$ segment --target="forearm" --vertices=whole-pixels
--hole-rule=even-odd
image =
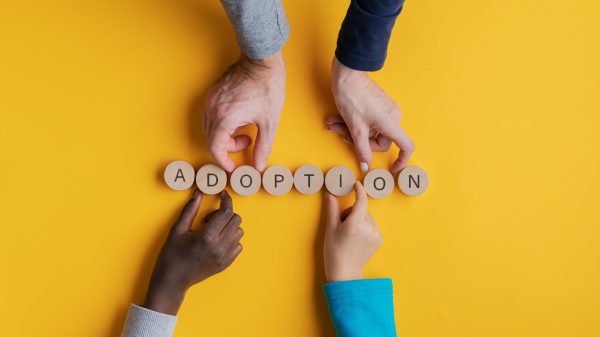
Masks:
[[[368,71],[375,71],[382,68],[386,58],[388,45],[395,22],[403,7],[404,0],[351,0],[351,3],[341,27],[338,37],[336,53],[337,59],[343,64],[355,70]]]
[[[239,46],[243,54],[252,59],[262,59],[275,53],[281,49],[289,37],[290,30],[286,15],[281,0],[220,0],[228,16],[234,27]]]
[[[362,280],[335,282],[324,284],[324,291],[328,302],[330,314],[338,337],[385,337],[396,336],[392,287],[392,279],[366,279]]]

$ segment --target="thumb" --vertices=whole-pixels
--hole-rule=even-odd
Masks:
[[[327,194],[327,203],[326,207],[327,211],[327,227],[331,226],[335,226],[334,227],[338,225],[340,221],[340,216],[339,203],[336,197],[330,193],[328,191]]]
[[[351,133],[352,137],[355,148],[356,155],[360,162],[360,168],[363,173],[367,171],[370,165],[372,153],[371,152],[371,148],[369,140],[369,131],[365,128],[361,127],[359,128],[352,128]]]
[[[179,217],[173,225],[172,230],[176,232],[177,234],[181,234],[191,230],[193,222],[199,209],[201,202],[202,197],[199,190],[195,190],[195,191],[191,199],[187,202],[182,211]]]
[[[276,127],[271,126],[267,125],[258,125],[258,129],[254,151],[254,165],[257,170],[261,172],[265,169],[266,163],[271,152],[275,137],[276,131]]]

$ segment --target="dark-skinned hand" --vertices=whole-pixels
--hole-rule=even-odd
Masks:
[[[226,269],[240,254],[242,247],[239,241],[243,235],[243,231],[240,227],[241,217],[233,212],[232,199],[226,191],[220,192],[220,208],[206,216],[198,230],[192,231],[192,225],[200,206],[202,197],[199,191],[195,191],[193,197],[186,203],[179,217],[173,225],[157,259],[151,279],[144,306],[149,309],[166,314],[176,315],[187,291],[191,286]]]

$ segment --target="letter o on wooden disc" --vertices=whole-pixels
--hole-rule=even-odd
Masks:
[[[335,166],[326,173],[325,180],[325,184],[328,191],[334,195],[338,196],[342,196],[346,195],[352,191],[355,183],[356,179],[353,173],[349,168],[342,166]]]
[[[301,193],[306,195],[313,194],[321,190],[324,183],[324,175],[320,169],[313,165],[303,165],[296,170],[294,174],[294,185],[296,189]]]
[[[393,191],[394,187],[394,178],[390,172],[384,169],[379,168],[371,170],[367,173],[364,179],[364,186],[366,191],[368,195],[376,199],[381,199],[386,197]]]
[[[195,171],[192,165],[185,161],[178,160],[170,163],[166,166],[164,173],[164,178],[165,182],[171,189],[176,190],[186,190],[192,187],[194,183]]]
[[[238,195],[245,196],[250,195],[256,193],[259,189],[261,185],[261,177],[260,172],[253,167],[248,165],[244,165],[235,169],[231,175],[230,180],[230,184],[232,188]]]
[[[397,180],[398,186],[401,191],[405,194],[409,196],[417,196],[423,193],[427,188],[429,184],[429,178],[426,172],[422,168],[415,166],[406,166],[399,174]]]
[[[284,195],[290,191],[293,185],[293,176],[290,170],[286,167],[278,165],[274,165],[266,169],[262,176],[262,180],[263,188],[270,194],[276,196]]]
[[[206,164],[201,167],[198,171],[196,175],[196,183],[199,189],[202,193],[210,195],[214,195],[219,193],[225,189],[227,182],[227,175],[225,171],[217,165],[213,164]]]

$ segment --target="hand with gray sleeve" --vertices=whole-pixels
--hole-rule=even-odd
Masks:
[[[227,153],[241,151],[251,146],[251,140],[248,136],[236,134],[239,129],[249,124],[255,124],[258,129],[254,151],[254,167],[263,172],[272,148],[285,98],[286,69],[281,49],[289,37],[290,31],[281,0],[220,0],[235,30],[238,43],[242,53],[239,59],[227,69],[208,92],[205,109],[203,113],[203,133],[208,139],[209,151],[216,162],[229,173],[236,167]]]

